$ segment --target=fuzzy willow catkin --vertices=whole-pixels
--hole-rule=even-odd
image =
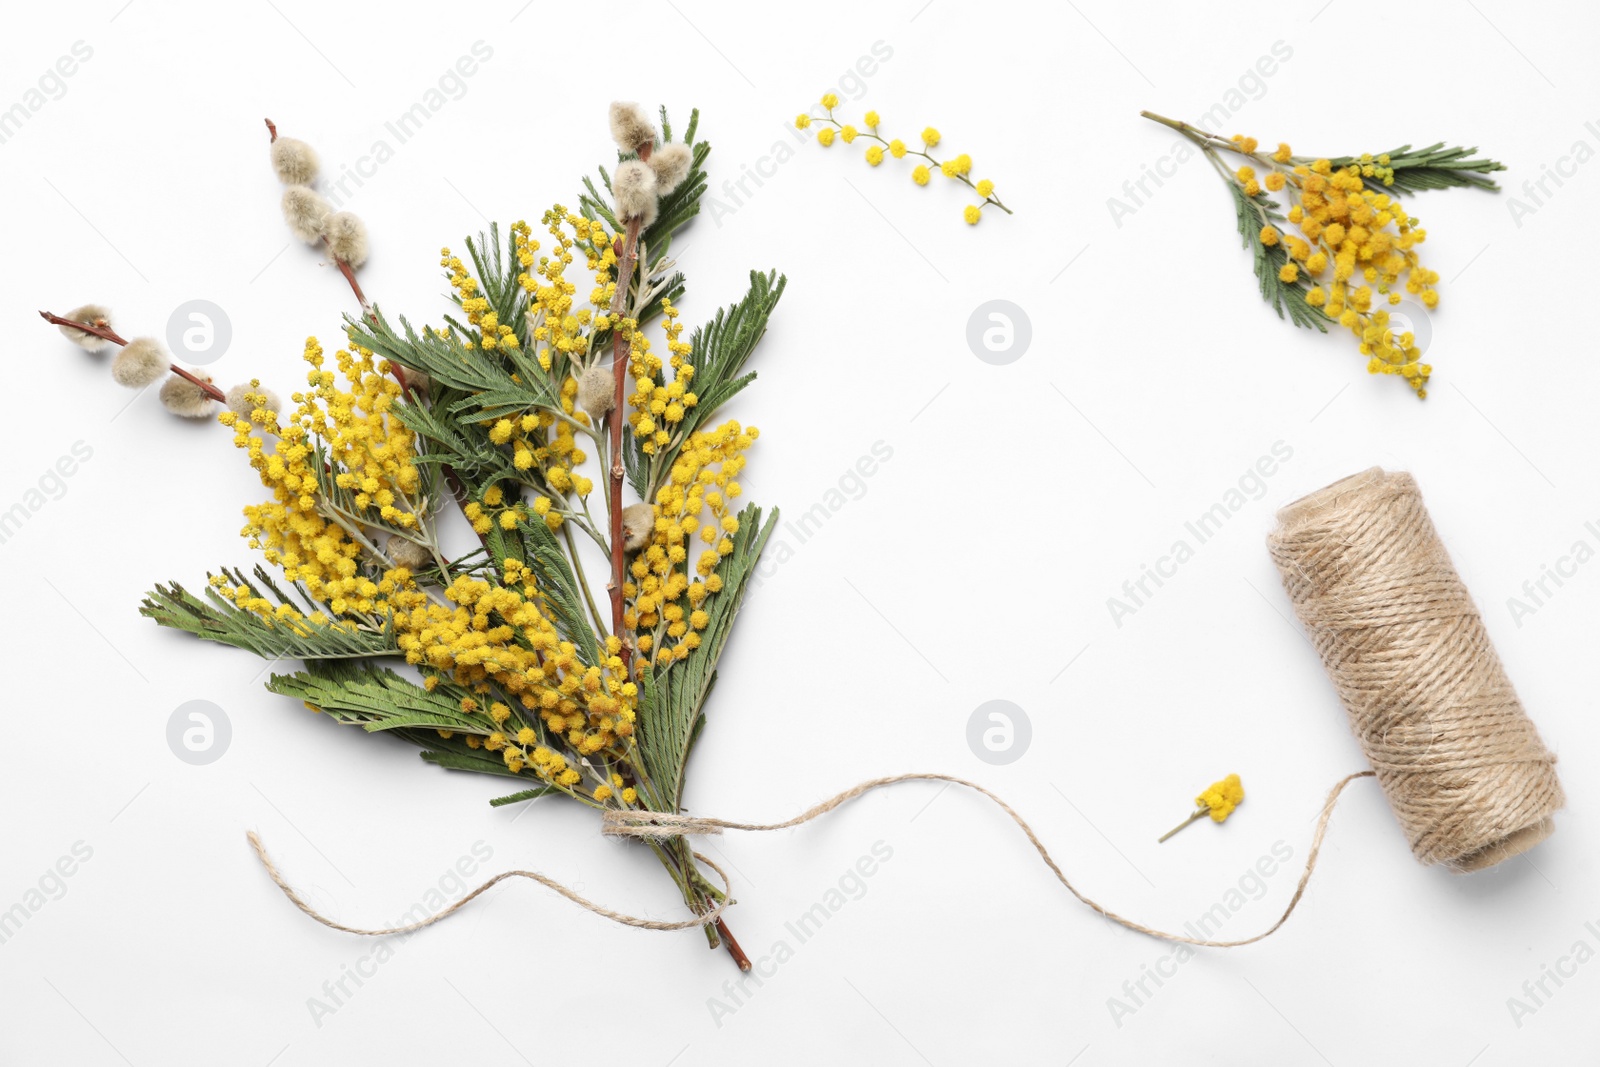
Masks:
[[[1336,686],[1352,726],[1419,862],[1464,871],[1483,869],[1530,849],[1553,831],[1552,814],[1565,803],[1554,760],[1523,708],[1490,641],[1480,615],[1437,534],[1412,476],[1374,468],[1340,480],[1283,508],[1268,544],[1290,600]]]

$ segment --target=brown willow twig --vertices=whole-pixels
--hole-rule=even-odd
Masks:
[[[330,256],[348,283],[361,306],[364,314],[376,321],[370,305],[361,288],[349,263],[333,254],[330,240],[324,235],[323,240],[327,246]],[[269,132],[270,143],[275,143],[278,137],[277,127],[269,117],[263,120]]]
[[[611,308],[612,326],[614,390],[610,415],[609,526],[611,557],[611,577],[608,587],[612,610],[612,631],[621,638],[625,631],[624,623],[625,545],[622,520],[622,495],[625,472],[622,451],[626,375],[629,361],[629,344],[620,323],[637,258],[637,246],[643,218],[637,216],[627,221],[625,241],[620,238],[618,275]],[[632,643],[624,638],[620,654],[626,671],[631,663]],[[647,144],[640,149],[640,159],[648,161],[651,146]]]
[[[121,346],[127,346],[129,342],[113,331],[108,325],[103,327],[96,324],[79,322],[61,317],[46,311],[39,311],[40,316],[53,325],[71,327]],[[204,380],[175,363],[170,363],[169,368],[173,373],[189,381],[198,387],[210,398],[219,402],[226,403],[226,394],[213,384]]]
[[[354,270],[349,263],[333,254],[330,240],[325,235],[323,239],[328,248],[330,256],[348,283],[361,306],[364,314],[376,324],[376,317],[355,276]]]
[[[636,216],[627,222],[624,235],[614,244],[619,260],[616,288],[611,306],[613,354],[614,390],[610,418],[609,516],[610,520],[611,579],[608,585],[612,609],[613,631],[623,642],[620,654],[626,671],[631,663],[632,643],[622,636],[625,631],[624,621],[625,547],[622,526],[622,497],[625,472],[622,454],[622,433],[629,345],[620,323],[635,273],[642,219]],[[753,965],[720,915],[713,923],[716,933],[742,972],[749,972]],[[647,143],[638,152],[640,161],[649,162],[654,145]],[[712,904],[709,898],[701,896],[708,907]]]
[[[721,937],[728,951],[735,961],[741,972],[751,972],[752,964],[747,955],[732,934],[723,918],[719,915],[713,924]]]
[[[126,346],[129,342],[116,333],[110,328],[109,323],[103,326],[98,323],[89,323],[79,322],[58,316],[46,311],[39,311],[40,316],[51,324],[61,326],[69,326],[98,337],[121,346]]]

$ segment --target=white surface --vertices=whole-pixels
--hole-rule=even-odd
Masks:
[[[1384,8],[1382,38],[1349,0],[1257,6],[996,3],[809,4],[783,15],[733,3],[448,6],[105,1],[13,10],[0,46],[0,107],[82,40],[94,54],[1,150],[10,377],[0,509],[18,501],[80,439],[94,454],[0,551],[8,592],[9,730],[0,910],[20,901],[77,841],[93,854],[0,950],[0,1059],[15,1064],[666,1063],[1399,1063],[1564,1063],[1595,1041],[1600,964],[1585,962],[1518,1027],[1506,1001],[1581,942],[1599,949],[1594,623],[1600,566],[1586,565],[1519,627],[1505,602],[1595,530],[1594,369],[1586,299],[1598,164],[1586,163],[1518,227],[1507,194],[1427,194],[1425,259],[1443,275],[1430,400],[1366,373],[1348,338],[1295,332],[1260,303],[1217,176],[1194,161],[1116,227],[1106,203],[1174,144],[1139,108],[1195,118],[1282,41],[1292,50],[1228,128],[1331,153],[1449,139],[1508,161],[1510,191],[1585,143],[1598,149],[1592,6],[1460,2]],[[198,297],[225,307],[236,333],[218,380],[260,377],[291,392],[306,334],[332,342],[350,299],[339,276],[284,231],[261,116],[316,145],[331,170],[355,161],[480,38],[494,56],[350,201],[374,232],[366,291],[419,320],[443,311],[436,250],[484,226],[574,204],[578,177],[607,155],[603,107],[614,96],[702,108],[716,184],[784,144],[801,149],[719,226],[704,216],[682,243],[691,324],[740,294],[748,268],[782,268],[791,284],[735,414],[761,426],[748,495],[798,518],[880,440],[894,456],[748,600],[691,776],[693,809],[739,819],[781,818],[863,777],[922,768],[978,777],[1026,814],[1084,892],[1134,918],[1173,929],[1219,902],[1281,840],[1294,856],[1224,927],[1229,937],[1263,929],[1286,903],[1325,789],[1362,762],[1327,679],[1295,627],[1262,542],[1278,504],[1372,463],[1414,471],[1523,698],[1561,763],[1569,800],[1554,837],[1527,858],[1466,879],[1417,866],[1371,782],[1351,789],[1301,911],[1265,944],[1197,954],[1118,1026],[1108,1002],[1173,950],[1102,922],[1067,896],[999,812],[969,794],[913,785],[877,794],[802,830],[715,843],[738,882],[733,927],[756,957],[786,939],[796,951],[732,1016],[713,1017],[735,970],[699,937],[621,929],[519,882],[369,964],[377,945],[318,928],[288,907],[244,846],[255,827],[315,905],[349,922],[379,924],[408,909],[479,841],[483,871],[532,866],[615,908],[679,917],[670,884],[651,858],[599,837],[589,813],[559,804],[491,811],[496,782],[430,769],[408,747],[336,728],[262,689],[259,661],[159,630],[135,612],[149,584],[251,559],[235,530],[260,487],[217,427],[180,425],[39,324],[34,310],[106,301],[127,334],[160,333],[172,308]],[[844,113],[875,107],[896,132],[934,123],[1020,213],[967,228],[948,182],[917,190],[902,163],[867,169],[856,148],[796,146],[786,123],[880,40],[893,50]],[[1294,455],[1146,606],[1117,628],[1105,603],[1280,440]],[[1032,719],[1032,748],[1006,768],[980,763],[964,740],[968,715],[991,698],[1016,701]],[[980,363],[963,340],[968,314],[993,297],[1027,309],[1033,347],[1009,367]],[[210,767],[180,763],[164,740],[168,715],[191,698],[226,708],[232,748]],[[1235,770],[1251,797],[1226,827],[1197,826],[1158,848],[1199,787]],[[893,855],[804,945],[785,930],[881,840]],[[311,999],[356,967],[373,975],[319,1021]],[[614,34],[637,28],[651,56],[611,75]]]

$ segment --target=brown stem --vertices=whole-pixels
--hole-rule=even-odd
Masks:
[[[265,118],[265,124],[269,131],[271,142],[275,142],[278,136],[276,125],[270,118]]]
[[[622,494],[625,472],[622,454],[622,431],[629,347],[620,324],[635,270],[642,219],[636,216],[627,222],[624,236],[613,244],[619,260],[616,288],[611,306],[613,354],[614,389],[609,428],[611,463],[609,475],[610,533],[612,573],[608,589],[612,606],[613,632],[621,638],[624,632],[625,545],[622,528]],[[719,916],[712,925],[741,972],[749,972],[753,966],[724,920]],[[621,654],[626,670],[631,660],[630,642],[624,637]],[[639,158],[648,163],[653,146],[647,143],[638,151]],[[714,905],[707,897],[707,908]]]
[[[752,963],[734,937],[722,917],[715,919],[714,925],[728,951],[736,963],[741,972],[749,972],[752,968]]]
[[[679,837],[675,839],[670,851],[681,871],[686,902],[695,913],[704,914],[715,910],[718,904],[726,899],[710,888],[698,868],[699,857],[688,844],[688,839]],[[715,949],[720,944],[725,947],[741,972],[750,972],[752,963],[722,917],[718,915],[703,927],[710,948]]]
[[[216,401],[226,403],[226,394],[217,387],[175,364],[171,364],[170,369],[174,374],[186,379],[200,388],[207,396]]]
[[[129,342],[113,331],[108,324],[103,326],[98,323],[86,323],[64,318],[45,311],[40,311],[40,316],[53,325],[71,327],[121,346],[126,347]],[[226,396],[223,391],[173,362],[168,368],[175,374],[188,380],[197,386],[211,399],[226,403]]]
[[[108,322],[103,325],[99,322],[93,323],[86,323],[68,319],[40,310],[39,315],[52,325],[71,327],[121,346],[126,346],[129,342],[117,334],[111,329]]]
[[[324,242],[328,248],[330,256],[348,283],[361,306],[364,314],[376,323],[376,318],[351,266],[345,261],[333,253],[331,242],[325,235]]]
[[[612,630],[623,642],[621,653],[625,670],[630,666],[631,645],[624,635],[625,545],[622,526],[622,494],[625,471],[622,454],[622,431],[629,346],[620,324],[634,272],[642,218],[634,217],[627,222],[625,242],[620,239],[616,248],[619,259],[617,282],[611,307],[613,352],[614,391],[610,419],[609,511],[612,573],[608,588],[612,609]],[[648,162],[653,145],[644,144],[639,151],[639,159]]]
[[[626,240],[620,249],[617,288],[612,307],[612,328],[614,389],[609,430],[611,461],[609,473],[609,504],[611,563],[611,577],[608,587],[612,610],[612,632],[621,638],[624,633],[625,546],[622,517],[622,500],[625,471],[622,452],[626,373],[628,368],[629,348],[620,319],[632,273],[641,221],[636,218],[627,223]],[[630,664],[632,642],[624,638],[621,653],[625,670]]]

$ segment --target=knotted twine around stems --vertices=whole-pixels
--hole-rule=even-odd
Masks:
[[[1488,637],[1483,621],[1435,530],[1413,477],[1374,468],[1340,480],[1282,509],[1268,544],[1290,599],[1337,690],[1352,726],[1419,862],[1464,871],[1483,869],[1535,846],[1553,831],[1552,813],[1565,803],[1554,760],[1523,708]]]

